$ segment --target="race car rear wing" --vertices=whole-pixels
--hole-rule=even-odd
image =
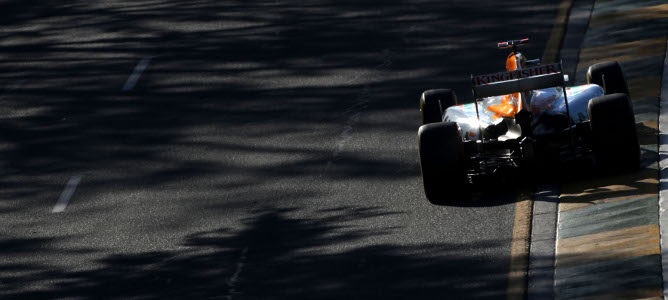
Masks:
[[[471,77],[474,96],[475,99],[509,94],[558,86],[564,86],[564,76],[562,72],[560,64],[556,63],[555,64],[543,65],[512,71],[501,72],[474,76]]]
[[[512,40],[504,42],[500,42],[496,44],[499,49],[512,48],[514,53],[517,49],[517,46],[529,44],[529,39],[527,38],[523,38],[525,39],[516,40]]]
[[[559,86],[563,87],[563,93],[567,115],[570,116],[564,75],[560,63],[542,65],[511,71],[502,72],[473,76],[471,76],[472,85],[475,107],[479,125],[479,133],[481,137],[481,141],[484,145],[485,140],[480,122],[480,117],[478,105],[478,100],[482,98],[510,94]]]

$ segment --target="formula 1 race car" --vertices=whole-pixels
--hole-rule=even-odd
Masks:
[[[428,90],[422,93],[420,100],[420,109],[423,123],[418,132],[420,163],[425,193],[429,201],[436,204],[469,197],[472,184],[482,176],[496,174],[509,167],[538,166],[540,162],[591,159],[599,167],[610,169],[614,168],[633,169],[639,165],[640,153],[632,104],[628,96],[628,88],[620,65],[616,62],[605,62],[590,66],[587,74],[588,84],[568,87],[560,63],[540,65],[539,60],[528,60],[517,50],[518,46],[528,43],[528,39],[500,42],[497,47],[511,51],[507,58],[505,72],[471,76],[473,103],[459,104],[455,93],[449,89]]]

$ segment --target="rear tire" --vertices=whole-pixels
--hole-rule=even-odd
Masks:
[[[608,170],[630,170],[638,168],[640,160],[640,149],[635,126],[635,120],[631,102],[626,94],[617,93],[594,98],[589,102],[588,111],[592,135],[592,148],[594,156],[599,167]]]
[[[619,93],[629,94],[628,86],[625,79],[623,72],[619,63],[615,61],[603,62],[590,66],[587,73],[587,79],[589,84],[597,84],[605,89],[605,94],[608,95]]]
[[[456,123],[450,122],[440,122],[438,123],[424,125],[420,127],[418,132],[420,163],[423,181],[424,189],[427,199],[433,204],[443,204],[451,201],[469,198],[468,193],[468,185],[465,162],[464,149],[459,129]]]
[[[441,122],[443,118],[443,112],[449,107],[457,104],[457,99],[454,91],[447,89],[431,89],[433,90],[428,90],[422,93],[420,100],[420,108],[422,119],[422,125],[427,124]]]

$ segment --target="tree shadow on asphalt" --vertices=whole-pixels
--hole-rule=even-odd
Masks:
[[[419,212],[432,211],[421,193],[417,160],[416,132],[419,124],[418,97],[424,89],[453,87],[464,100],[470,92],[469,74],[501,70],[506,54],[494,48],[497,41],[528,36],[534,40],[524,53],[537,58],[552,27],[554,1],[513,0],[479,5],[464,1],[332,1],[154,1],[150,2],[120,1],[3,1],[0,8],[8,14],[3,20],[0,109],[0,213],[18,220],[3,232],[11,246],[0,248],[1,255],[14,259],[2,267],[2,281],[11,297],[149,297],[222,296],[233,294],[228,285],[246,248],[247,269],[240,271],[238,291],[252,298],[310,298],[312,292],[327,297],[384,295],[391,298],[442,298],[450,293],[483,297],[500,297],[505,286],[507,261],[496,257],[463,255],[473,250],[499,249],[509,241],[403,245],[382,241],[350,247],[351,241],[380,237],[386,232],[361,230],[339,234],[332,219],[286,217],[282,206],[338,206],[333,200],[364,201],[393,205],[424,201]],[[138,226],[97,221],[106,218],[128,221],[119,212],[145,213],[130,221],[164,224],[149,208],[173,205],[182,216],[170,226],[178,228],[202,211],[212,224],[262,206],[241,232],[231,228],[205,232],[172,242],[194,250],[114,254],[107,248],[124,247],[123,241],[81,246],[85,253],[102,253],[99,267],[81,271],[38,264],[32,253],[54,253],[56,262],[66,262],[74,253],[50,246],[68,238],[57,226],[73,226],[72,235],[106,232],[108,226],[135,230],[145,237],[159,234]],[[56,217],[47,213],[70,176],[85,176],[66,214]],[[138,61],[149,56],[153,60],[132,91],[120,91]],[[25,281],[43,287],[42,291],[19,294]],[[71,220],[92,219],[91,233]],[[315,246],[339,249],[331,253],[310,251]],[[487,206],[508,204],[504,200],[472,205]],[[189,211],[181,211],[189,200]]]
[[[5,37],[12,42],[2,49],[2,80],[7,89],[2,97],[2,172],[0,182],[9,188],[2,193],[12,201],[58,192],[66,178],[76,173],[104,174],[87,182],[94,185],[116,182],[142,189],[148,176],[155,184],[233,172],[256,173],[255,180],[242,183],[248,189],[275,179],[317,175],[339,180],[359,180],[367,178],[410,178],[418,175],[415,146],[401,148],[379,158],[384,148],[351,150],[350,130],[361,133],[391,132],[403,138],[402,143],[413,144],[418,123],[417,96],[424,89],[448,86],[468,95],[467,74],[499,69],[475,62],[486,57],[502,66],[502,55],[492,43],[514,31],[506,28],[486,25],[484,37],[467,19],[490,24],[513,22],[515,26],[533,24],[525,32],[512,34],[543,33],[551,30],[551,20],[543,20],[520,0],[475,9],[464,2],[425,2],[417,5],[397,0],[379,6],[375,3],[320,1],[316,3],[229,2],[201,1],[192,4],[161,0],[159,8],[140,3],[109,2],[103,5],[84,2],[54,2],[55,10],[32,8],[40,3],[9,1],[3,4],[7,10],[18,12],[3,22],[9,23]],[[154,62],[132,92],[119,91],[139,58],[151,56]],[[456,65],[434,66],[434,62],[458,60]],[[127,168],[138,170],[129,179]],[[209,160],[206,153],[220,154]]]
[[[367,229],[351,222],[361,220],[373,221],[377,218],[398,213],[377,207],[361,208],[340,207],[319,212],[319,217],[305,218],[292,218],[295,209],[283,209],[256,211],[243,222],[243,230],[226,228],[193,234],[180,243],[184,250],[111,255],[98,261],[99,267],[90,270],[78,271],[44,266],[31,263],[6,265],[2,263],[0,269],[20,272],[10,277],[3,275],[0,279],[4,286],[2,294],[4,299],[105,298],[176,298],[295,299],[387,298],[392,299],[418,298],[422,299],[465,298],[487,299],[505,297],[507,276],[498,270],[504,270],[508,262],[505,258],[485,256],[462,257],[457,251],[470,246],[462,244],[441,243],[422,245],[407,243],[403,245],[384,242],[368,243],[369,239],[380,239],[397,228]],[[31,251],[37,245],[27,245],[25,241],[14,241],[10,247],[14,252]],[[477,247],[496,247],[504,241],[486,241]],[[40,287],[35,290],[24,290],[25,286]],[[70,250],[48,249],[66,254]],[[47,241],[32,241],[29,243],[47,243]]]
[[[659,190],[657,178],[658,173],[657,162],[660,157],[656,151],[656,144],[651,143],[651,139],[645,138],[645,142],[641,142],[641,151],[640,166],[636,169],[631,170],[616,168],[616,166],[597,166],[592,160],[585,160],[563,165],[555,171],[553,176],[547,177],[551,183],[560,184],[562,196],[554,199],[560,203],[572,206],[588,205],[603,201],[615,201],[632,198],[652,196],[656,197]]]

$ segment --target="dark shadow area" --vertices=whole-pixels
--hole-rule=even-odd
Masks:
[[[510,167],[485,176],[476,176],[474,183],[464,187],[470,192],[464,196],[457,198],[452,198],[441,204],[441,206],[463,207],[490,207],[507,205],[519,201],[518,196],[521,192],[533,191],[534,180],[530,171],[512,167]]]
[[[178,252],[171,251],[111,255],[97,262],[99,267],[84,271],[50,268],[29,263],[8,265],[3,262],[0,267],[3,271],[20,270],[26,275],[2,276],[3,299],[45,299],[70,298],[99,299],[120,298],[169,299],[189,297],[198,298],[259,299],[339,299],[343,298],[364,299],[374,298],[397,299],[415,298],[426,299],[495,299],[505,297],[506,274],[497,270],[503,270],[507,262],[504,258],[480,256],[465,257],[457,253],[468,245],[457,243],[437,243],[426,245],[401,245],[393,243],[358,244],[363,240],[371,237],[380,238],[400,228],[368,229],[350,225],[351,221],[376,218],[399,213],[375,207],[353,209],[342,207],[321,212],[322,218],[290,218],[293,209],[254,212],[244,223],[242,230],[227,228],[193,234],[181,243],[185,250]],[[36,291],[22,291],[23,285],[51,283]],[[10,241],[18,247],[31,248],[27,243],[44,243],[44,241]],[[497,247],[504,240],[482,242],[478,247]],[[66,255],[69,250],[49,249]]]
[[[7,1],[1,5],[16,14],[2,21],[8,24],[0,79],[7,88],[0,101],[3,108],[0,124],[3,145],[0,182],[10,187],[26,180],[17,176],[46,176],[84,172],[123,172],[130,165],[144,171],[132,178],[124,178],[122,183],[139,182],[144,187],[143,177],[150,176],[152,181],[163,183],[193,176],[210,176],[212,172],[229,172],[234,168],[258,175],[245,183],[246,187],[274,178],[323,175],[335,179],[393,178],[417,176],[413,162],[396,158],[414,156],[416,152],[403,150],[391,159],[368,159],[345,148],[349,129],[360,131],[388,130],[400,133],[415,132],[417,126],[417,97],[423,89],[445,86],[454,88],[467,99],[469,74],[499,69],[505,55],[494,48],[494,42],[512,35],[533,36],[535,45],[526,50],[538,56],[553,22],[534,14],[533,1],[517,0],[501,4],[471,5],[465,1],[411,3],[406,1],[376,2],[275,2],[159,1],[159,5],[118,1],[99,4],[84,2],[51,2],[47,7],[38,2]],[[281,156],[281,159],[266,159],[266,163],[234,165],[228,155],[205,160],[192,157],[209,150],[253,156]],[[152,63],[133,91],[119,91],[141,57],[153,57]],[[44,193],[48,183],[35,179],[30,185],[44,188],[8,192],[6,200]],[[407,108],[414,112],[411,116],[416,122],[400,122],[391,115]],[[531,24],[526,30],[517,31],[487,24],[511,23],[515,28]],[[169,156],[175,147],[191,148],[191,154]],[[359,119],[359,113],[384,116],[371,122]],[[322,169],[334,161],[335,167],[322,174]],[[555,1],[544,1],[546,9]]]
[[[533,40],[524,52],[530,58],[540,57],[551,29],[558,0],[456,1],[216,1],[139,1],[113,0],[109,1],[0,1],[0,10],[6,12],[0,37],[0,190],[1,238],[8,247],[0,247],[0,289],[7,298],[227,298],[378,298],[504,298],[511,235],[513,190],[448,209],[428,205],[421,191],[415,139],[419,123],[418,96],[429,88],[454,88],[461,99],[470,101],[469,75],[503,70],[506,53],[495,48],[498,41],[527,37]],[[71,176],[83,176],[64,214],[51,214],[51,208]],[[123,90],[140,60],[152,59],[132,89]],[[341,206],[363,207],[360,211],[338,210]],[[383,222],[367,219],[382,216]]]

